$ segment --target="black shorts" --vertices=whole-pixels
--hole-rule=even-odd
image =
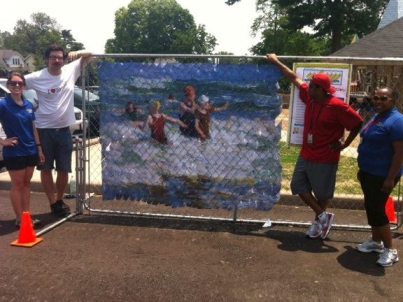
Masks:
[[[369,226],[380,227],[389,224],[388,218],[386,214],[385,207],[387,201],[389,197],[389,194],[382,191],[381,190],[386,177],[376,176],[370,174],[360,170],[358,173],[358,178],[360,182],[364,195],[364,203],[366,211]],[[401,177],[395,178],[395,186],[400,178]]]
[[[26,156],[8,157],[4,157],[4,163],[7,170],[22,170],[28,167],[34,167],[37,165],[39,160],[38,155],[29,155],[31,156]]]

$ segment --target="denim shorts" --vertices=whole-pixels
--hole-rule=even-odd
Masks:
[[[294,171],[291,182],[291,190],[294,195],[313,192],[315,198],[321,201],[325,201],[333,198],[335,187],[338,164],[328,164],[316,163],[304,160],[301,156],[299,156]]]
[[[58,171],[67,172],[71,172],[71,165],[73,145],[72,137],[70,131],[69,126],[64,128],[54,129],[38,129],[39,134],[43,153],[45,157],[45,163],[41,165],[38,165],[38,170],[50,170],[55,169]]]
[[[4,165],[8,171],[19,170],[23,170],[27,168],[28,167],[35,167],[38,163],[38,155],[30,155],[26,156],[4,157]]]

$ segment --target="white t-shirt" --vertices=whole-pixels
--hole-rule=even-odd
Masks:
[[[27,89],[33,89],[37,92],[39,105],[37,110],[35,113],[36,119],[35,124],[37,128],[62,128],[67,127],[75,123],[74,108],[74,86],[81,72],[81,58],[63,66],[61,74],[57,76],[54,76],[49,73],[47,68],[37,71],[25,76]]]

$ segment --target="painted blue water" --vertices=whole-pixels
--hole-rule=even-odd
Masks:
[[[269,210],[278,202],[281,184],[281,167],[279,159],[279,144],[281,129],[273,122],[280,112],[281,101],[276,92],[276,82],[279,76],[278,71],[268,67],[259,67],[248,65],[174,64],[168,67],[151,64],[137,64],[133,63],[109,64],[101,67],[101,88],[100,93],[103,110],[101,114],[101,131],[103,155],[103,194],[105,200],[119,199],[142,200],[151,203],[161,203],[175,207],[188,206],[204,208],[254,208],[262,210]],[[130,99],[145,113],[138,116],[139,120],[146,120],[149,102],[158,99],[162,101],[162,112],[173,117],[178,117],[179,104],[165,101],[167,95],[174,92],[181,101],[183,87],[190,83],[196,87],[198,92],[209,96],[216,107],[229,102],[229,109],[223,112],[213,113],[211,127],[211,139],[204,142],[181,135],[177,125],[165,125],[169,144],[162,145],[152,140],[148,129],[142,130],[136,127],[128,120],[116,113],[116,109],[123,108]]]

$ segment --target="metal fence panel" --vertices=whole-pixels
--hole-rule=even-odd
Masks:
[[[185,217],[195,219],[217,219],[264,223],[269,217],[272,223],[283,224],[308,225],[313,218],[313,212],[297,198],[290,195],[289,185],[299,148],[290,146],[285,142],[288,123],[288,109],[284,108],[279,112],[263,114],[240,126],[237,119],[224,118],[213,120],[214,128],[218,125],[228,130],[243,127],[246,132],[237,136],[238,142],[236,148],[231,144],[220,139],[224,134],[213,128],[212,133],[217,140],[208,146],[198,143],[203,149],[211,148],[208,152],[215,155],[213,160],[200,154],[200,148],[194,148],[194,144],[187,144],[175,128],[168,128],[167,132],[171,145],[175,145],[176,156],[188,158],[189,166],[179,167],[172,158],[161,156],[161,149],[166,153],[163,146],[147,144],[132,153],[131,146],[145,143],[140,139],[150,135],[142,129],[150,104],[144,104],[137,127],[134,121],[115,124],[102,119],[115,110],[116,114],[122,108],[111,102],[107,105],[101,103],[87,72],[82,80],[83,98],[82,108],[89,121],[88,128],[81,141],[77,143],[77,159],[78,211],[86,209],[91,211],[110,214],[170,217],[178,218]],[[361,229],[368,229],[360,186],[356,178],[357,166],[356,162],[358,139],[348,149],[343,151],[338,170],[335,197],[330,205],[331,211],[336,213],[335,227]],[[264,193],[270,188],[269,181],[279,177],[277,173],[278,167],[270,167],[270,162],[275,163],[273,146],[267,144],[270,139],[276,143],[282,169],[281,188],[279,201],[271,211],[260,211],[258,206],[241,208],[242,200],[256,203],[256,199],[250,198],[250,192],[260,188]],[[132,60],[140,61],[144,64],[152,62],[157,65],[166,64],[175,64],[174,57],[186,60],[187,65],[192,63],[203,64],[210,56],[165,55],[168,59],[158,59],[158,55],[98,55],[99,62],[109,57],[124,62]],[[150,165],[163,176],[167,166],[174,170],[185,169],[192,177],[168,177],[164,179],[165,187],[147,186],[137,180],[149,177],[146,169],[141,170],[140,165],[132,164],[136,161]],[[108,183],[126,178],[128,184],[133,174],[137,183],[129,190],[123,188],[111,190],[104,181],[105,177],[109,177]],[[235,66],[261,60],[263,57],[235,57],[221,56]],[[121,82],[122,104],[126,103],[133,94],[128,89],[127,84],[118,74],[116,80]],[[189,173],[191,166],[205,161],[211,169],[202,175]],[[401,211],[400,183],[392,194],[397,212]],[[113,153],[119,161],[119,166],[126,168],[104,174],[113,160]],[[168,114],[174,115],[178,107],[169,109],[169,103],[163,103]],[[175,205],[175,199],[170,192],[183,196],[181,203]],[[99,77],[98,66],[92,65],[89,71]],[[232,180],[239,174],[246,175],[238,184]],[[104,96],[109,97],[109,88],[105,86],[99,89],[104,91]],[[246,165],[251,165],[252,174],[245,173]],[[219,56],[213,56],[212,62],[219,65]],[[251,109],[239,107],[237,113]],[[170,94],[168,90],[161,90],[166,97]],[[261,183],[255,178],[263,176]],[[327,57],[315,58],[323,61]]]

